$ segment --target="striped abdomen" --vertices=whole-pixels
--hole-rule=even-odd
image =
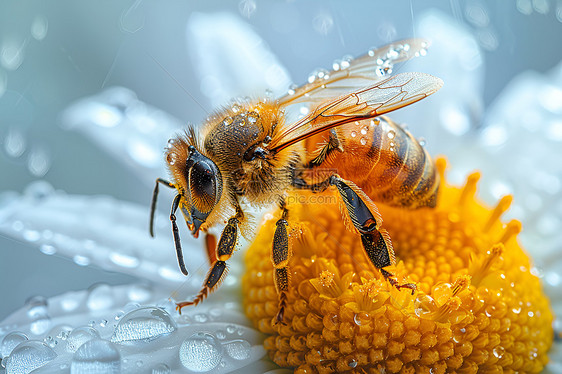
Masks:
[[[397,124],[385,117],[358,121],[341,126],[336,129],[337,138],[344,152],[337,150],[330,152],[326,160],[315,169],[326,168],[332,169],[345,179],[351,180],[361,188],[375,201],[397,207],[414,208],[425,206],[434,207],[436,203],[436,197],[439,185],[439,177],[434,163],[427,152],[410,133]],[[310,151],[318,147],[318,137],[307,142],[307,149]],[[327,138],[327,133],[322,136]]]

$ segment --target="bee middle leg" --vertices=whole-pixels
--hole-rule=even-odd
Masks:
[[[276,223],[276,229],[274,234],[271,259],[274,267],[274,281],[278,296],[278,312],[273,320],[273,324],[276,325],[280,323],[283,324],[284,313],[286,307],[289,288],[289,275],[288,266],[290,255],[288,234],[287,229],[288,224],[287,220],[288,212],[283,202],[281,206],[283,210],[282,217]]]
[[[361,236],[362,244],[367,255],[372,264],[378,269],[386,280],[393,286],[397,288],[407,288],[412,290],[412,295],[416,288],[415,284],[410,283],[400,284],[391,273],[383,268],[396,264],[395,256],[390,236],[386,230],[380,228],[382,220],[375,205],[363,191],[351,181],[344,180],[337,175],[334,175],[329,178],[329,183],[337,188],[347,210],[351,222]]]
[[[227,266],[226,261],[231,257],[236,245],[238,236],[238,226],[239,222],[238,216],[229,219],[227,224],[223,230],[216,248],[212,264],[203,287],[194,300],[176,303],[176,309],[181,315],[181,308],[192,305],[197,305],[207,297],[209,293],[213,291],[220,283],[226,274]]]

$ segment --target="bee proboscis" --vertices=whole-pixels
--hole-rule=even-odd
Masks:
[[[175,213],[179,208],[195,238],[216,224],[227,222],[217,243],[208,235],[206,240],[211,267],[201,291],[192,301],[177,303],[178,310],[188,305],[196,305],[215,289],[226,274],[227,262],[235,249],[239,235],[251,231],[247,212],[242,209],[242,200],[261,207],[275,200],[280,212],[272,242],[272,261],[279,305],[274,323],[282,323],[289,287],[289,251],[288,219],[290,208],[286,201],[288,191],[308,190],[319,192],[335,187],[347,214],[343,214],[347,228],[357,233],[371,262],[393,286],[415,289],[413,284],[400,284],[386,268],[396,262],[389,233],[381,227],[382,219],[374,202],[410,209],[435,206],[439,182],[435,165],[427,152],[409,132],[389,119],[380,116],[418,101],[437,91],[443,84],[440,79],[424,73],[405,73],[390,75],[393,64],[425,53],[427,42],[417,39],[410,39],[369,51],[366,55],[334,65],[334,71],[317,73],[307,84],[290,91],[278,100],[241,101],[214,114],[208,119],[199,134],[193,126],[172,140],[166,152],[166,161],[172,180],[157,179],[153,195],[150,228],[151,236],[159,183],[177,189],[170,216],[180,270],[186,275]],[[300,119],[290,120],[285,112],[295,104],[308,106],[311,110]]]

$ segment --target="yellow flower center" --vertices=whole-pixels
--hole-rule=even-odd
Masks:
[[[488,208],[474,198],[479,174],[472,174],[461,189],[446,185],[443,177],[437,207],[433,209],[404,210],[378,205],[384,222],[381,226],[390,232],[398,263],[388,268],[400,283],[416,283],[417,289],[413,296],[410,289],[398,289],[390,285],[371,264],[363,250],[359,236],[346,230],[342,221],[336,193],[332,194],[334,204],[306,204],[289,206],[292,250],[290,262],[290,287],[284,319],[285,325],[271,325],[278,310],[278,299],[273,280],[273,268],[270,257],[276,217],[266,220],[246,256],[247,271],[243,279],[245,312],[259,330],[269,335],[264,344],[271,357],[279,366],[292,367],[303,373],[355,372],[394,373],[463,373],[516,371],[530,373],[539,373],[548,361],[547,353],[553,338],[551,309],[537,277],[532,274],[529,258],[518,244],[516,236],[522,228],[519,222],[501,223],[500,218],[511,204],[511,197],[502,198],[495,208]],[[438,166],[443,175],[445,161],[439,159]]]

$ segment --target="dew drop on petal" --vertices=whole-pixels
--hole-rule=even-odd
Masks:
[[[250,18],[255,12],[257,8],[257,6],[255,0],[241,0],[238,5],[239,10],[243,17]]]
[[[23,333],[18,331],[13,331],[6,335],[2,341],[0,345],[0,354],[2,359],[10,355],[13,349],[19,344],[23,342],[28,340],[27,336]]]
[[[97,284],[91,287],[90,287],[87,299],[87,307],[91,310],[95,311],[104,310],[109,308],[113,306],[115,301],[114,296],[113,289],[109,285],[105,284]]]
[[[12,38],[8,39],[5,39],[2,45],[0,45],[0,63],[5,69],[10,70],[17,70],[23,62],[24,57],[25,41],[17,38]]]
[[[9,157],[16,158],[21,156],[24,152],[26,148],[27,143],[22,131],[16,128],[10,128],[3,141],[4,145],[4,149],[6,153]],[[0,86],[2,79],[0,76]]]
[[[149,286],[142,284],[133,284],[135,285],[131,285],[127,293],[128,298],[132,301],[137,302],[144,302],[148,300],[149,300],[152,295],[152,292]]]
[[[82,344],[76,351],[73,356],[70,370],[71,374],[83,374],[100,373],[115,374],[120,373],[121,367],[121,361],[120,354],[115,345],[107,341],[99,339],[93,339]]]
[[[90,260],[87,256],[79,255],[75,255],[74,257],[73,255],[73,260],[77,265],[82,266],[87,266],[89,265],[91,261]]]
[[[140,262],[140,261],[137,257],[116,252],[112,252],[109,257],[110,261],[116,265],[126,268],[135,268],[139,266]]]
[[[331,15],[326,13],[322,13],[314,17],[313,22],[312,20],[313,27],[315,31],[322,35],[327,35],[332,29],[334,25],[334,21],[332,16]]]
[[[18,374],[29,373],[38,368],[44,365],[55,358],[57,355],[53,350],[44,343],[39,341],[31,340],[22,343],[15,347],[8,358],[6,360],[6,374]]]
[[[170,334],[177,330],[177,326],[168,313],[160,308],[150,307],[144,307],[130,312],[121,318],[111,338],[111,341],[124,344],[145,343]]]
[[[224,348],[227,354],[231,357],[236,360],[245,360],[249,358],[251,350],[251,345],[247,341],[243,340],[234,340],[224,344]]]
[[[47,255],[52,255],[56,253],[56,249],[54,246],[46,244],[42,244],[39,248],[40,252]]]
[[[31,34],[33,38],[39,41],[44,39],[46,37],[48,29],[48,23],[47,19],[43,16],[41,15],[37,15],[34,19],[31,26]]]
[[[42,177],[47,173],[50,168],[51,164],[51,158],[49,153],[45,147],[39,146],[32,149],[28,156],[27,165],[28,169],[32,175],[38,177]]]
[[[0,99],[6,91],[7,87],[7,75],[1,68],[0,71]]]
[[[209,333],[199,332],[186,339],[181,345],[179,352],[179,357],[183,366],[188,369],[195,372],[207,372],[218,366],[223,356],[223,349],[218,339]]]
[[[66,342],[66,351],[72,353],[76,352],[78,348],[88,341],[99,338],[100,336],[97,330],[92,327],[88,326],[82,326],[74,329],[68,336]]]
[[[159,363],[152,369],[151,374],[171,374],[171,370],[169,366],[163,363]]]

